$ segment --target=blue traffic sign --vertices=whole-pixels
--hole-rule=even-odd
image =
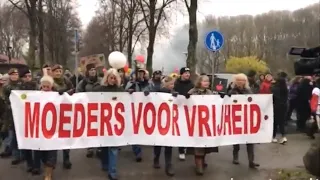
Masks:
[[[224,38],[222,34],[218,31],[214,31],[216,30],[210,32],[206,35],[205,40],[205,45],[208,50],[213,51],[214,51],[214,52],[219,50],[223,47],[224,43]]]

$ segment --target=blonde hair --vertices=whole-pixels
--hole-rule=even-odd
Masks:
[[[47,75],[43,76],[40,80],[40,84],[44,83],[45,82],[50,83],[50,85],[53,85],[54,83],[54,81],[52,77]]]
[[[244,87],[246,89],[250,89],[250,88],[247,76],[245,74],[241,73],[234,75],[233,78],[231,85],[231,88],[234,88],[236,85],[236,80],[239,79],[244,79],[246,81]]]
[[[101,85],[102,85],[108,86],[108,77],[112,75],[114,75],[116,79],[116,84],[119,88],[121,85],[121,78],[117,70],[118,69],[110,68],[104,75],[103,80],[102,78]]]
[[[198,76],[196,80],[194,86],[195,84],[195,88],[201,88],[201,82],[206,79],[208,79],[209,82],[210,78],[206,75],[201,75],[199,76]]]
[[[166,87],[167,86],[169,82],[171,82],[175,80],[173,77],[168,76],[166,77],[162,80],[162,85],[161,83],[162,87]]]

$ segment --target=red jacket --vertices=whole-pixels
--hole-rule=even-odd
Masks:
[[[260,88],[260,92],[258,93],[263,94],[271,94],[271,84],[273,84],[269,81],[265,80],[261,83]]]

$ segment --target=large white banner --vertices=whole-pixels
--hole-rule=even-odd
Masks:
[[[61,149],[69,149],[106,146],[121,146],[133,144],[190,147],[210,147],[249,143],[266,143],[271,141],[273,128],[273,114],[272,95],[236,95],[222,98],[218,95],[192,96],[188,99],[183,96],[174,97],[170,94],[162,93],[152,93],[145,97],[143,93],[78,93],[71,96],[67,94],[60,95],[56,92],[26,91],[12,91],[10,98],[18,143],[20,149],[48,150]]]

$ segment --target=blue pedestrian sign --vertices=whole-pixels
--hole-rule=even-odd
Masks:
[[[218,31],[214,31],[216,30],[209,32],[205,38],[205,45],[207,49],[214,52],[219,50],[223,47],[224,43],[224,38],[222,34]]]

